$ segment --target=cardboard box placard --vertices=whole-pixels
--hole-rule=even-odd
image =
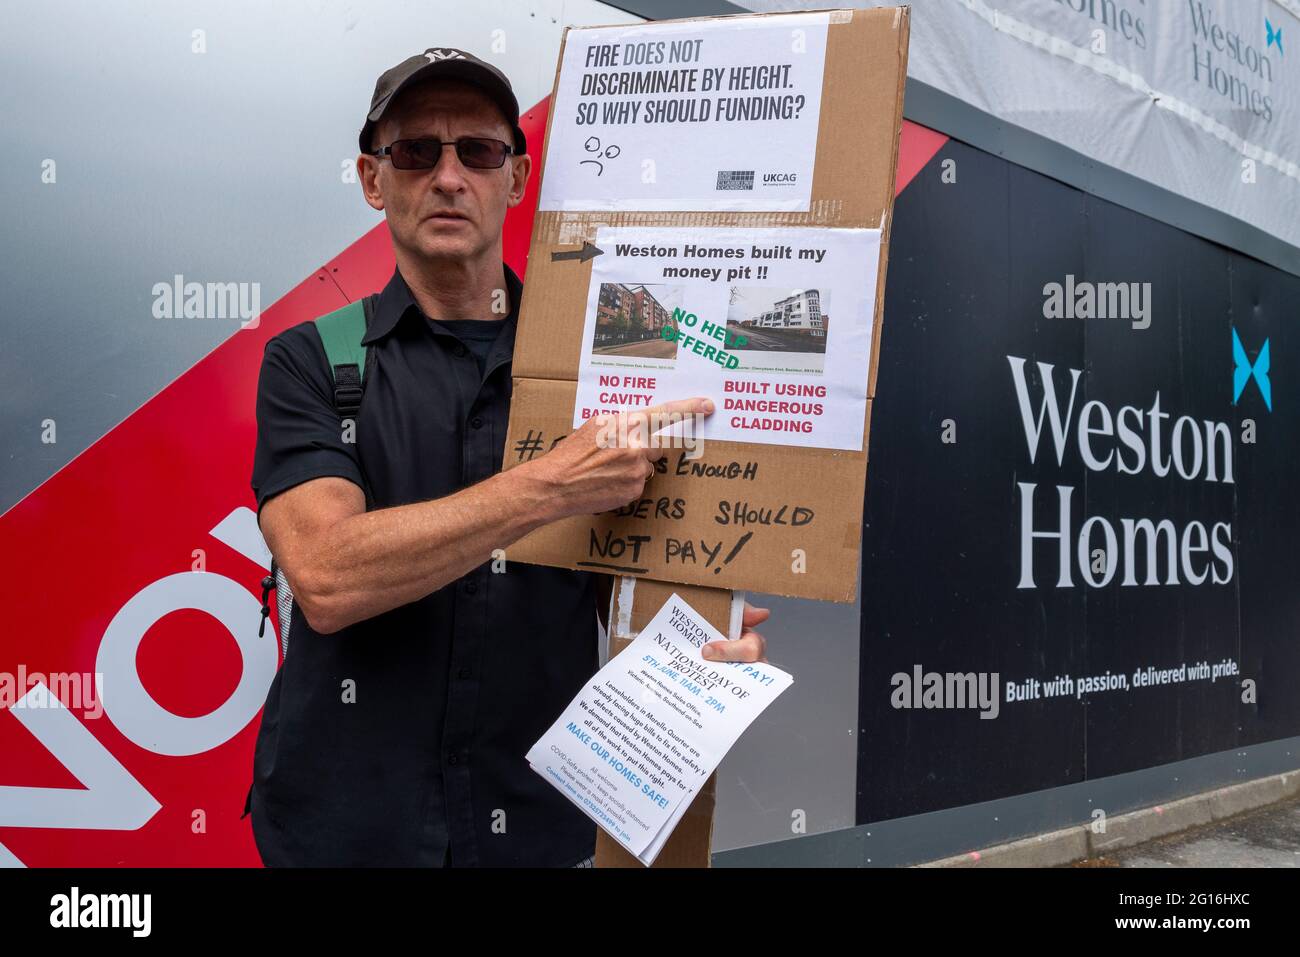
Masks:
[[[706,586],[841,601],[855,597],[864,491],[908,43],[907,7],[737,16],[566,30],[548,124],[541,183],[514,357],[514,394],[503,467],[516,467],[543,454],[591,414],[707,394],[718,408],[705,424],[698,458],[691,446],[666,448],[640,500],[614,512],[569,518],[536,531],[511,547],[511,559]]]

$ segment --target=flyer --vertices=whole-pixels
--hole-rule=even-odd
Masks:
[[[829,16],[828,11],[773,17],[741,17],[567,30],[553,107],[539,210],[809,210],[820,114]]]
[[[716,410],[697,432],[700,438],[861,451],[873,335],[881,231],[872,229],[599,227],[586,304],[573,427],[601,413],[646,408],[664,401],[699,395],[714,399]]]
[[[528,763],[645,865],[651,865],[694,796],[743,732],[793,682],[792,676],[766,663],[712,663],[699,657],[703,644],[725,638],[675,592],[634,640],[592,678],[551,727],[528,752]]]

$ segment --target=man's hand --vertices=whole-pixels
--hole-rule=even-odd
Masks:
[[[770,618],[770,610],[765,608],[755,608],[745,601],[742,619],[742,634],[736,641],[725,640],[706,643],[702,649],[702,656],[708,661],[757,662],[768,662],[765,654],[766,642],[761,634],[751,629]]]
[[[663,451],[649,440],[651,431],[664,427],[665,421],[693,414],[708,415],[714,411],[713,401],[699,397],[668,402],[645,410],[595,417],[554,446],[550,452],[515,471],[532,467],[536,476],[553,489],[557,499],[558,517],[601,512],[620,507],[639,498],[654,471],[653,462],[660,458]],[[770,617],[770,610],[753,607],[746,601],[742,617],[742,634],[738,639],[707,643],[702,649],[703,658],[713,661],[766,662],[766,642],[762,635],[752,629]]]
[[[639,498],[654,470],[653,463],[664,454],[651,438],[651,432],[690,415],[709,415],[715,406],[708,398],[698,397],[668,402],[639,411],[594,417],[561,441],[546,454],[520,468],[529,469],[553,491],[555,498],[556,518],[597,513],[623,506]]]

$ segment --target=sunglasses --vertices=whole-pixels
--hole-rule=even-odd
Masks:
[[[465,167],[475,169],[499,169],[513,150],[511,146],[501,141],[489,138],[464,137],[452,142],[446,142],[433,138],[399,140],[370,154],[378,157],[386,155],[390,157],[394,168],[401,170],[427,170],[436,167],[445,146],[454,146],[459,160]]]

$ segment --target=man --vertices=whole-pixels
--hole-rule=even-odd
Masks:
[[[510,366],[522,284],[501,259],[505,211],[521,202],[531,167],[511,85],[495,68],[459,50],[429,49],[381,75],[360,137],[359,176],[366,202],[386,215],[398,268],[374,304],[363,341],[372,353],[352,442],[334,405],[334,381],[315,325],[302,323],[267,342],[259,381],[253,482],[262,533],[294,593],[288,650],[268,694],[257,742],[249,804],[256,843],[267,865],[500,865],[569,866],[591,863],[595,826],[529,766],[523,756],[597,668],[596,627],[603,577],[507,561],[510,544],[557,518],[612,509],[639,497],[659,453],[633,443],[611,448],[595,419],[532,462],[500,472],[511,389]],[[764,639],[748,629],[740,640],[706,646],[716,660],[763,661]],[[700,397],[667,404],[663,411],[708,414],[713,403]],[[496,549],[506,551],[506,571],[494,575],[491,560]],[[746,609],[746,629],[763,621],[766,610]]]

